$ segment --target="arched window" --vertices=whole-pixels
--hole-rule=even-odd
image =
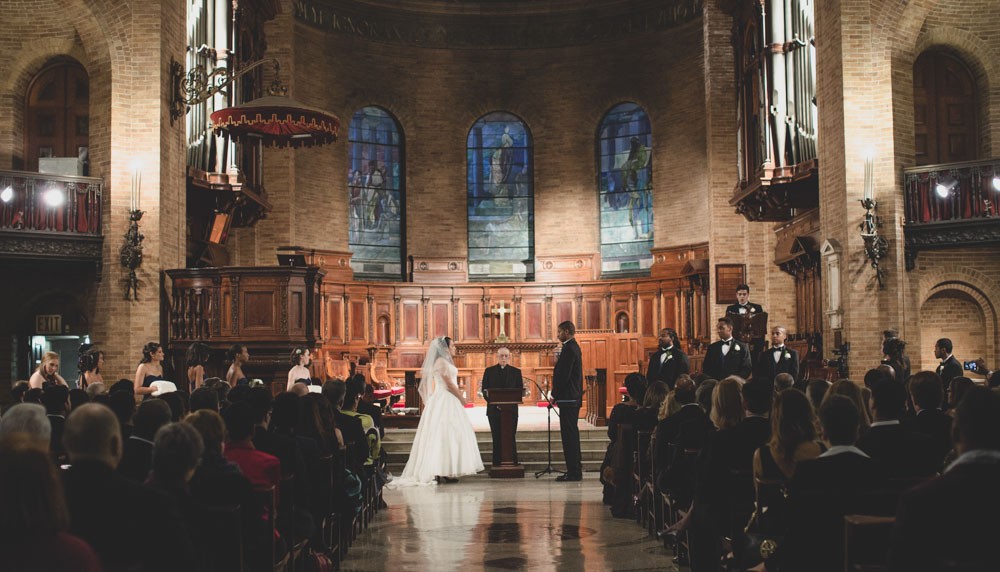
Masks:
[[[921,54],[914,63],[913,83],[914,87],[915,155],[917,165],[948,163],[977,159],[978,135],[976,111],[976,82],[968,67],[956,57],[942,50],[930,50]]]
[[[405,223],[405,201],[402,133],[397,121],[384,110],[369,106],[354,113],[349,126],[348,144],[349,162],[348,180],[349,198],[348,214],[349,230],[349,247],[353,254],[351,265],[357,278],[370,279],[401,280],[403,275]]]
[[[511,113],[493,112],[479,119],[470,130],[467,143],[468,266],[470,280],[532,280],[534,275],[533,201],[532,146],[531,135],[522,121]]]
[[[603,118],[598,132],[597,149],[601,244],[602,276],[645,274],[653,264],[650,250],[653,244],[652,163],[652,143],[650,122],[645,112],[635,103],[621,103],[612,108]]]
[[[87,72],[78,62],[61,58],[48,65],[32,80],[27,94],[26,119],[26,169],[37,172],[39,158],[54,157],[79,157],[83,165],[83,174],[87,174],[89,163],[89,80]]]

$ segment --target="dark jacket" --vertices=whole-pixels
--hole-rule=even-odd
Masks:
[[[932,475],[941,469],[942,459],[936,458],[934,445],[929,437],[912,431],[900,424],[873,426],[858,440],[857,447],[869,454],[887,478],[912,478]]]
[[[760,353],[753,365],[753,375],[755,379],[772,382],[777,375],[781,373],[788,373],[798,380],[799,374],[799,356],[796,350],[783,346],[780,353],[779,359],[776,363],[774,356],[779,351],[778,348],[770,348]]]
[[[580,348],[575,339],[571,338],[565,342],[554,368],[552,384],[552,398],[557,401],[575,401],[579,404],[582,398],[583,390],[582,357]]]
[[[195,551],[175,503],[163,493],[135,482],[113,471],[111,467],[98,461],[77,460],[64,474],[66,498],[71,520],[71,532],[86,541],[98,554],[107,568],[123,568],[138,565],[143,571],[171,571],[196,569]]]
[[[382,418],[382,411],[380,407],[374,404],[361,400],[360,400],[357,406],[357,412],[368,415],[373,419],[374,424],[378,430],[380,438],[384,436],[384,428]]]
[[[935,372],[941,377],[946,392],[949,390],[952,379],[963,376],[964,370],[961,362],[952,355],[946,360],[938,365]]]
[[[720,507],[720,511],[731,510],[742,511],[748,516],[754,502],[755,496],[752,469],[754,452],[759,448],[766,445],[771,435],[771,421],[767,417],[747,417],[735,426],[710,434],[699,456],[698,463],[698,479],[697,496],[699,505]]]
[[[657,380],[662,381],[672,390],[679,375],[689,373],[690,367],[688,356],[678,347],[675,345],[668,350],[658,349],[650,358],[646,374],[647,383]],[[663,359],[664,354],[670,354],[670,359]]]
[[[744,343],[739,341],[734,338],[727,354],[723,356],[722,350],[723,342],[719,340],[708,347],[703,363],[703,373],[714,379],[722,380],[730,375],[737,375],[746,379],[752,371],[749,347]]]
[[[136,482],[141,483],[145,482],[151,469],[153,449],[153,444],[134,436],[125,440],[123,448],[123,456],[117,468],[118,473]]]
[[[509,365],[502,367],[498,363],[485,369],[481,386],[482,390],[487,391],[491,389],[520,389],[523,391],[524,386],[521,370],[513,366]],[[491,405],[487,407],[487,415],[500,415],[500,407]],[[515,416],[517,416],[517,408],[515,407],[513,411]]]
[[[746,315],[763,313],[763,308],[758,304],[748,302],[745,307],[746,309],[745,313],[741,314],[740,309],[741,308],[740,304],[733,304],[726,307],[726,315]]]
[[[934,445],[937,458],[944,459],[952,449],[952,428],[953,418],[938,409],[922,410],[914,416],[909,418],[905,426],[911,430],[929,437]]]

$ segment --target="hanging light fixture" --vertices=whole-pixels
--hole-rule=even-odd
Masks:
[[[337,141],[340,122],[336,116],[293,100],[286,95],[287,89],[279,78],[280,66],[278,60],[271,58],[255,62],[234,73],[230,73],[227,68],[219,68],[208,74],[201,68],[192,69],[185,78],[182,65],[172,62],[174,85],[171,101],[172,119],[183,115],[187,107],[205,101],[223,90],[235,80],[262,65],[273,62],[274,76],[267,95],[243,104],[215,111],[210,117],[216,134],[223,135],[236,142],[258,141],[269,147],[296,147],[322,145]]]

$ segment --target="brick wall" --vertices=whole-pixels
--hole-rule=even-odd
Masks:
[[[990,355],[985,337],[986,319],[978,301],[968,294],[960,290],[946,290],[932,296],[921,306],[919,324],[920,346],[908,344],[907,352],[911,359],[912,366],[930,370],[936,368],[938,362],[933,351],[936,340],[940,338],[949,338],[953,342],[955,358],[966,361]]]

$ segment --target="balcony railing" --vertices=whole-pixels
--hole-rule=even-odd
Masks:
[[[103,179],[97,178],[54,175],[16,171],[0,171],[0,257],[43,258],[92,261],[101,267]]]
[[[103,180],[95,178],[64,176],[14,171],[0,171],[0,229],[61,232],[101,236],[101,213]]]
[[[932,248],[1000,242],[1000,159],[984,160],[935,165],[904,169],[906,259],[907,269],[913,269],[918,251]]]

